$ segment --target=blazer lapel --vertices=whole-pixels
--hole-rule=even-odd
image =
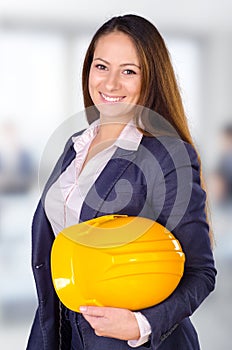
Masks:
[[[75,157],[75,153],[76,155],[71,139],[70,139],[67,144],[65,150],[61,156],[58,160],[55,167],[52,172],[46,184],[42,194],[42,203],[44,204],[45,199],[47,192],[51,186],[59,177],[64,171],[67,167],[67,166],[71,164],[71,163]]]
[[[108,195],[118,181],[122,176],[125,171],[132,161],[135,159],[137,151],[125,150],[118,147],[114,154],[105,167],[99,176],[94,184],[89,191],[86,197],[82,207],[80,217],[80,221],[85,221],[97,217]]]

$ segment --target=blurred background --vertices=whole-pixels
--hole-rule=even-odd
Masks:
[[[231,94],[232,74],[232,4],[230,0],[211,1],[189,0],[142,0],[108,2],[101,0],[96,1],[54,0],[1,0],[0,5],[0,280],[0,348],[6,350],[20,350],[25,348],[36,305],[36,294],[30,266],[31,252],[31,243],[30,232],[33,213],[40,195],[38,180],[38,171],[40,167],[40,160],[49,138],[57,127],[66,120],[83,109],[81,86],[81,70],[84,54],[90,39],[98,27],[111,16],[129,13],[134,13],[144,16],[156,25],[167,43],[177,75],[192,133],[202,159],[204,173],[209,193],[212,219],[216,242],[215,254],[218,271],[217,289],[195,313],[192,319],[197,328],[203,350],[231,349],[230,333],[232,324],[231,309],[232,277],[231,273],[232,251],[232,102]],[[84,118],[80,116],[77,120],[77,130],[84,128],[87,124]]]

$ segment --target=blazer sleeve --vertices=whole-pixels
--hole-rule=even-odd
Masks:
[[[172,332],[183,319],[191,315],[214,288],[216,273],[209,235],[209,228],[205,213],[205,207],[206,195],[201,186],[199,165],[197,155],[195,151],[191,145],[185,144],[188,156],[185,160],[178,157],[179,150],[176,146],[171,157],[169,154],[165,156],[161,164],[162,172],[162,176],[157,176],[150,200],[153,210],[158,222],[170,229],[175,236],[180,242],[186,257],[184,274],[178,286],[169,298],[157,305],[146,309],[140,310],[150,323],[152,331],[151,340],[152,346],[155,348]],[[158,207],[158,203],[163,203],[162,208]],[[174,162],[175,156],[178,161]]]

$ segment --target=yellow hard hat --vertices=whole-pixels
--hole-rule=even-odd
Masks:
[[[177,286],[183,274],[185,257],[179,242],[165,227],[154,221],[147,218],[122,215],[107,215],[68,227],[59,233],[54,241],[51,253],[51,269],[53,283],[58,296],[64,305],[74,311],[79,312],[80,305],[92,305],[125,308],[132,310],[137,310],[157,304],[167,298]]]

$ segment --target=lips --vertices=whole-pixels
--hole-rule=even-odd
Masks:
[[[103,100],[107,102],[113,103],[120,102],[126,97],[124,96],[110,96],[105,94],[104,95],[101,91],[100,94]]]

